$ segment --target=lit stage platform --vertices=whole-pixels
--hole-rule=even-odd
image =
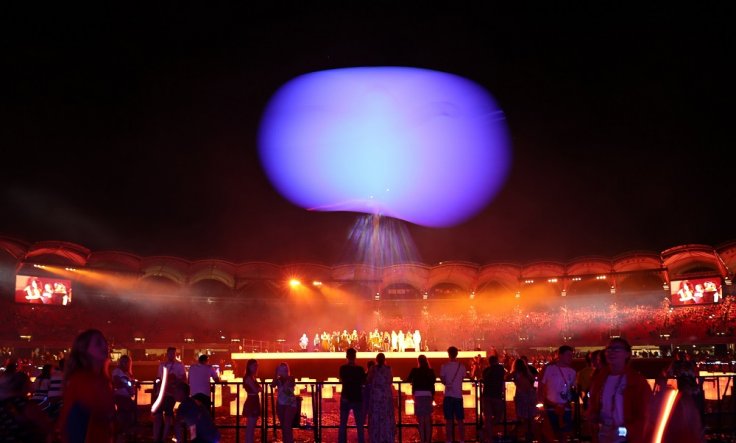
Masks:
[[[231,358],[235,366],[235,376],[242,376],[247,360],[254,359],[259,362],[259,377],[264,378],[271,377],[279,363],[285,362],[289,365],[292,375],[298,378],[310,378],[323,381],[330,377],[336,377],[339,371],[339,367],[346,362],[345,352],[290,352],[286,353],[232,353]],[[417,356],[424,354],[428,359],[438,376],[440,366],[449,360],[446,351],[429,351],[427,352],[385,352],[387,365],[391,366],[394,376],[405,378],[411,369],[417,365]],[[486,351],[460,351],[457,358],[464,363],[469,370],[471,361],[476,356],[486,357]],[[374,359],[378,352],[357,352],[356,364],[366,367],[367,362]]]

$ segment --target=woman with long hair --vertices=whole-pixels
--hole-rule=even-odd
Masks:
[[[102,332],[96,329],[88,329],[77,336],[74,341],[68,358],[65,364],[65,372],[63,394],[63,408],[61,418],[61,430],[63,441],[67,443],[100,442],[112,442],[115,411],[112,386],[109,373],[108,344]]]
[[[134,400],[138,384],[133,375],[131,358],[127,355],[122,355],[118,362],[118,366],[112,371],[112,382],[114,390],[114,401],[117,409],[116,416],[116,434],[126,440],[133,432],[135,427],[137,407]]]
[[[431,418],[435,388],[436,376],[425,355],[419,355],[417,359],[418,365],[412,369],[405,381],[411,383],[412,387],[412,394],[414,398],[414,409],[419,429],[420,443],[431,443],[432,431],[432,425]]]
[[[255,439],[255,428],[261,412],[261,404],[260,397],[261,387],[257,380],[258,362],[254,359],[249,359],[246,365],[246,370],[243,379],[244,388],[247,394],[247,397],[243,407],[243,414],[246,420],[246,428],[245,443],[254,443]]]
[[[393,398],[393,378],[390,366],[385,364],[385,355],[379,352],[376,357],[376,364],[369,371],[367,377],[367,381],[370,386],[369,411],[368,422],[369,420],[369,434],[371,443],[394,443],[395,422]]]
[[[532,441],[533,433],[532,426],[536,412],[536,402],[537,394],[534,386],[535,378],[526,362],[521,359],[516,359],[513,364],[511,372],[507,376],[515,385],[515,392],[514,401],[516,414],[519,421],[519,428],[524,429],[526,436],[526,441]]]
[[[293,426],[294,418],[299,411],[297,410],[298,402],[295,393],[296,380],[291,375],[287,363],[283,362],[277,366],[274,381],[270,384],[277,389],[277,413],[282,430],[282,438],[284,443],[293,443]]]

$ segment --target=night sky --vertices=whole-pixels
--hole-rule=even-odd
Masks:
[[[8,10],[4,13],[0,126],[0,235],[31,242],[54,240],[76,242],[93,250],[121,250],[144,256],[171,255],[191,260],[217,258],[231,261],[314,262],[333,264],[344,259],[348,233],[358,214],[310,212],[295,206],[277,193],[259,166],[257,135],[261,114],[273,93],[288,80],[312,71],[355,66],[409,66],[451,72],[483,85],[503,108],[512,137],[513,167],[504,188],[483,212],[458,226],[437,229],[408,225],[423,263],[458,259],[482,264],[496,262],[566,261],[592,255],[610,257],[633,250],[659,251],[692,242],[717,246],[736,238],[733,222],[733,164],[734,40],[733,12],[710,5],[678,9],[638,3],[635,8],[607,2],[605,7],[473,7],[468,4],[432,8],[367,2],[361,7],[294,6],[286,3],[272,9],[214,4],[208,9],[180,9],[175,1],[167,6],[139,8]]]

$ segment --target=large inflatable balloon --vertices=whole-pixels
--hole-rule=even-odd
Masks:
[[[314,72],[293,79],[277,91],[266,108],[259,133],[259,146],[262,163],[269,178],[280,193],[292,202],[306,209],[324,211],[351,211],[389,216],[430,227],[446,227],[465,221],[483,209],[501,188],[509,170],[511,159],[508,132],[502,111],[488,92],[474,82],[452,74],[424,69],[400,67],[358,67]]]

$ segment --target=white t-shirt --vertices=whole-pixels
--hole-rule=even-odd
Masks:
[[[445,397],[462,398],[462,382],[466,374],[466,368],[461,362],[455,361],[450,361],[441,366],[440,372],[440,378],[445,386]]]
[[[159,364],[157,375],[158,379],[162,379],[164,366],[167,368],[167,386],[165,390],[166,395],[173,395],[173,391],[172,387],[178,383],[187,381],[186,369],[182,363],[178,361],[171,362],[167,361]]]
[[[189,367],[189,382],[191,395],[200,394],[210,395],[210,378],[214,379],[218,379],[219,376],[215,368],[209,365],[196,363]]]
[[[562,367],[555,364],[550,364],[545,370],[541,381],[545,386],[545,397],[548,401],[556,404],[567,403],[573,399],[561,397],[563,392],[570,392],[575,382],[576,376],[576,372],[573,368],[567,367]]]

